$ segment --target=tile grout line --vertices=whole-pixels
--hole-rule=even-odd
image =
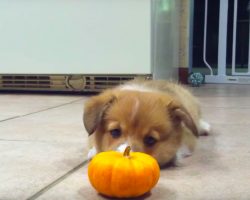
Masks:
[[[13,116],[15,117],[11,117],[6,119],[0,120],[0,122],[2,122],[14,119],[21,117],[19,116]]]
[[[63,175],[52,182],[48,185],[43,188],[25,200],[34,200],[38,198],[45,193],[51,189],[55,186],[63,181],[75,172],[86,165],[88,161],[89,160],[85,160],[78,165]]]
[[[30,139],[24,140],[18,139],[14,140],[8,139],[4,139],[0,138],[0,142],[25,142],[23,143],[27,142],[25,143],[31,143],[31,142],[35,143],[39,143],[52,144],[56,144],[59,143],[54,141],[52,142],[44,140],[28,140]]]
[[[58,108],[63,106],[68,105],[81,100],[82,99],[78,99],[67,103],[61,104],[60,105],[48,108],[38,111],[33,112],[26,114],[20,116],[23,117],[38,113],[46,111],[51,109]]]
[[[53,109],[61,107],[67,105],[77,102],[83,99],[81,98],[67,103],[61,104],[60,105],[51,107],[37,111],[35,111],[30,113],[17,116],[1,120],[0,119],[0,123],[3,122],[8,121],[10,120],[19,118],[27,116],[38,113]]]

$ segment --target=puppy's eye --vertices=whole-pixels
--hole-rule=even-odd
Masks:
[[[144,139],[144,144],[149,147],[152,147],[157,141],[154,137],[150,136],[146,136]]]
[[[114,138],[119,138],[121,135],[121,130],[119,129],[114,129],[110,131],[111,136]]]

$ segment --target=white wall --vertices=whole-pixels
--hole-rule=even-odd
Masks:
[[[0,0],[0,74],[30,74],[113,74],[120,73],[131,74],[129,73],[144,74],[151,73],[150,52],[150,37],[151,31],[150,22],[151,18],[150,7],[150,0],[33,0]]]

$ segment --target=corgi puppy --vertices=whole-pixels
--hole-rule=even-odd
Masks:
[[[178,150],[184,147],[189,151],[185,154],[188,155],[194,150],[196,141],[199,135],[208,134],[210,130],[210,125],[202,120],[200,108],[198,101],[185,87],[173,82],[158,80],[138,81],[132,81],[112,89],[109,89],[96,96],[90,98],[85,104],[83,119],[84,125],[90,137],[91,145],[88,157],[90,158],[101,151],[116,150],[123,151],[128,144],[133,151],[137,151],[146,153],[154,157],[158,162],[160,166],[163,166],[174,160],[175,160]]]

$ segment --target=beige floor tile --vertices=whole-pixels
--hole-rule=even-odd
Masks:
[[[86,158],[88,144],[87,143],[87,134],[82,123],[83,105],[73,103],[62,106],[14,119],[0,122],[0,175],[0,200],[18,200],[25,199],[29,197],[52,182],[59,177],[71,170],[77,165],[87,159]]]
[[[219,108],[204,107],[202,110],[204,118],[209,122],[211,123],[218,124],[239,124],[243,125],[250,124],[250,108],[236,108],[238,107],[230,108],[223,108],[217,107]],[[212,108],[212,113],[211,111]]]
[[[202,102],[202,107],[205,108],[232,108],[245,109],[250,109],[250,104],[249,97],[198,97],[199,101]]]
[[[87,134],[84,128],[82,119],[83,111],[83,104],[69,104],[64,106],[29,115],[11,120],[5,121],[0,123],[0,139],[9,140],[20,140],[41,141],[50,142],[79,141],[79,140],[83,142],[87,140]]]
[[[27,95],[17,94],[0,94],[0,121],[3,120],[14,117],[25,115],[34,112],[38,112],[38,111],[47,109],[53,107],[83,99],[84,98],[80,96],[76,96],[68,95],[70,96],[54,95],[31,95],[25,94]]]
[[[0,154],[1,159],[0,172],[1,176],[0,181],[0,200],[19,200],[26,199],[70,170],[83,161],[85,157],[83,143],[79,141],[78,143],[74,142],[55,143],[39,142],[31,141],[33,142],[21,141],[0,141]]]
[[[239,97],[241,96],[250,97],[250,89],[249,85],[240,85],[234,84],[236,85],[230,84],[207,84],[197,88],[191,88],[195,95],[203,97]]]

